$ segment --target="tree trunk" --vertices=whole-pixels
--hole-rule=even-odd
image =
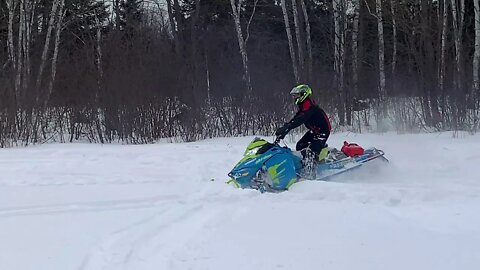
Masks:
[[[358,98],[358,43],[359,24],[360,6],[360,0],[356,0],[354,3],[354,13],[352,35],[352,69],[353,77],[352,75],[353,85],[353,92],[352,94],[354,99]]]
[[[456,0],[451,0],[452,7],[453,25],[454,40],[455,48],[455,54],[456,70],[455,83],[457,95],[460,97],[462,96],[460,92],[462,89],[461,74],[462,76],[462,37],[463,19],[462,10],[459,11]],[[462,3],[460,6],[462,7]]]
[[[301,2],[302,9],[305,20],[306,28],[306,37],[308,54],[307,71],[307,81],[310,85],[312,83],[313,75],[313,56],[312,52],[311,35],[311,31],[308,13],[307,10],[304,0],[300,0]]]
[[[348,29],[347,6],[347,1],[342,1],[341,12],[341,19],[343,23],[342,26],[340,40],[340,83],[341,81],[340,89],[342,89],[342,103],[341,105],[344,111],[343,114],[346,115],[346,124],[351,126],[351,113],[350,115],[351,109],[350,103],[351,95],[351,90],[345,86],[346,81],[345,78],[345,73],[346,49],[345,51],[346,45],[346,37]]]
[[[51,78],[49,85],[47,97],[45,100],[45,105],[49,100],[53,91],[53,87],[56,75],[57,63],[58,54],[60,39],[60,37],[63,25],[62,26],[64,15],[65,15],[63,10],[64,8],[64,0],[58,0],[60,1],[59,5],[60,5],[58,14],[57,15],[56,31],[55,35],[54,50],[52,61]]]
[[[177,55],[180,54],[180,47],[178,38],[178,34],[176,25],[174,19],[174,13],[173,13],[171,0],[166,0],[167,4],[167,9],[170,26],[174,40],[175,44],[175,47]]]
[[[473,82],[472,97],[478,97],[478,93],[480,89],[479,71],[480,57],[480,0],[474,0],[475,14],[475,49],[473,63]]]
[[[399,0],[390,0],[390,4],[392,17],[393,41],[392,64],[391,62],[391,77],[392,89],[395,93],[396,83],[396,74],[397,54],[397,50],[398,52],[397,45],[397,32],[396,11],[395,3]]]
[[[291,31],[290,26],[285,0],[281,0],[281,4],[284,20],[285,27],[287,35],[289,46],[290,55],[292,63],[293,73],[294,71],[295,82],[297,83],[299,82],[298,65],[296,58]]]
[[[251,23],[253,19],[253,17],[255,13],[257,5],[259,0],[255,0],[254,3],[254,4],[253,8],[252,13],[247,24],[246,31],[246,35],[247,35],[245,39],[245,44],[248,44],[249,36],[250,38],[250,33],[249,31]]]
[[[349,100],[347,102],[347,118],[347,123],[353,123],[352,119],[353,117],[354,111],[360,111],[360,108],[356,108],[359,97],[358,84],[358,45],[359,27],[360,7],[362,1],[358,0],[353,1],[354,9],[352,31],[352,83],[353,85]],[[361,132],[361,126],[360,115],[358,118],[358,131]]]
[[[386,111],[386,89],[385,84],[386,86],[385,71],[385,52],[384,31],[382,9],[382,0],[376,0],[376,11],[378,23],[378,43],[379,47],[378,51],[379,71],[379,100],[381,108],[382,117],[385,117]]]
[[[96,35],[96,62],[98,74],[97,81],[97,88],[95,92],[95,105],[98,109],[98,113],[96,113],[96,121],[95,125],[101,143],[104,144],[105,140],[101,126],[102,121],[105,117],[103,108],[100,104],[100,93],[103,88],[103,80],[104,76],[103,67],[103,59],[101,43],[102,39],[102,26],[95,11]]]
[[[25,33],[25,40],[24,44],[25,60],[24,66],[25,66],[26,75],[24,79],[24,84],[26,88],[28,85],[28,81],[30,78],[31,73],[30,54],[30,48],[31,40],[33,25],[35,21],[35,13],[36,7],[38,0],[29,1],[29,2],[27,6],[26,19],[27,23],[25,25]]]
[[[345,11],[344,9],[343,0],[333,0],[332,4],[333,8],[334,22],[334,47],[334,61],[335,83],[337,90],[337,104],[339,119],[339,125],[345,125],[345,105],[344,80],[344,50],[343,46],[344,36],[344,17],[343,15]]]
[[[335,81],[337,88],[339,84],[339,75],[338,77],[340,66],[340,34],[339,9],[339,5],[338,1],[341,1],[339,0],[333,0],[332,3],[333,8],[334,24],[334,61]],[[338,88],[337,91],[339,90]]]
[[[102,83],[104,74],[103,69],[103,58],[101,45],[102,37],[102,26],[100,22],[96,13],[95,12],[96,32],[96,43],[97,41],[96,48],[96,59],[97,69],[99,73],[99,75],[97,83],[99,86],[99,90]],[[97,91],[96,97],[96,101],[98,101],[98,93]]]
[[[46,35],[44,48],[42,53],[40,66],[39,69],[36,82],[36,87],[37,91],[39,91],[41,86],[42,78],[44,69],[46,64],[48,52],[50,46],[51,35],[55,19],[58,6],[60,0],[54,0],[51,12]]]
[[[22,11],[23,15],[22,21],[23,20],[21,31],[23,32],[23,37],[22,42],[17,45],[22,47],[23,54],[22,61],[23,59],[23,64],[22,87],[23,89],[27,89],[28,85],[28,75],[30,74],[29,59],[29,54],[28,43],[29,35],[28,30],[30,21],[29,20],[29,16],[30,12],[29,8],[30,4],[30,1],[27,1],[23,3],[22,7],[23,13]]]
[[[195,0],[195,10],[191,17],[190,33],[189,54],[191,60],[189,62],[189,66],[191,78],[191,87],[193,95],[194,103],[205,99],[199,97],[200,91],[197,89],[204,87],[199,85],[202,80],[197,79],[204,74],[199,74],[197,64],[201,58],[198,58],[197,55],[198,48],[197,35],[198,30],[196,29],[200,11],[200,6],[201,0]]]
[[[210,76],[208,60],[208,54],[209,53],[205,52],[205,66],[207,91],[207,109],[210,110],[212,109],[211,95]]]
[[[10,61],[12,65],[14,70],[16,69],[16,60],[14,48],[13,33],[13,27],[14,15],[16,8],[18,2],[15,0],[7,0],[6,3],[8,11],[8,38],[7,42],[8,52],[9,61]]]
[[[120,0],[113,0],[113,12],[115,15],[115,25],[116,29],[120,29]]]
[[[181,11],[180,5],[178,0],[173,0],[174,6],[174,12],[177,30],[177,38],[180,45],[183,45],[184,40],[183,39],[184,28]],[[181,37],[179,36],[180,34],[181,36]]]
[[[293,14],[295,29],[296,38],[298,51],[299,65],[298,64],[299,70],[299,79],[300,81],[304,81],[305,75],[305,69],[304,64],[305,60],[304,51],[304,42],[302,37],[300,21],[299,15],[297,7],[297,0],[291,0],[292,4]]]
[[[441,36],[441,51],[440,68],[439,85],[442,97],[442,108],[444,108],[446,104],[445,103],[445,75],[446,67],[445,63],[446,53],[447,29],[448,19],[448,4],[449,0],[444,0],[443,11],[442,33]]]
[[[20,97],[23,93],[23,86],[21,89],[21,85],[22,79],[24,58],[23,46],[22,46],[24,38],[24,30],[23,32],[25,22],[24,17],[25,12],[24,7],[24,0],[20,0],[19,12],[19,16],[20,18],[18,30],[18,38],[17,47],[18,51],[17,56],[17,66],[15,84],[15,89],[17,89],[18,94]]]
[[[235,2],[235,0],[230,0],[235,26],[235,28],[237,33],[237,37],[239,45],[240,52],[242,57],[242,61],[244,70],[244,78],[246,83],[248,96],[249,95],[250,95],[252,91],[251,81],[249,72],[248,63],[248,57],[242,30],[241,27],[240,17],[241,11],[241,6],[243,2],[243,0],[239,0],[238,5],[238,7],[236,7]]]

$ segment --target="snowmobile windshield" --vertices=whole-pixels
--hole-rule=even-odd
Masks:
[[[260,155],[266,152],[274,146],[274,144],[270,143],[263,139],[257,138],[255,138],[247,147],[244,154],[245,157],[252,157],[258,155]]]

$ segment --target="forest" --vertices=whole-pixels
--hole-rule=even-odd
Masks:
[[[102,0],[0,0],[0,147],[41,143],[52,141],[70,142],[79,140],[100,143],[151,143],[163,138],[191,141],[212,137],[263,134],[269,135],[292,116],[296,109],[289,95],[290,89],[300,83],[310,84],[319,105],[327,111],[336,130],[383,132],[387,131],[410,132],[457,130],[475,132],[479,129],[480,105],[480,0]]]

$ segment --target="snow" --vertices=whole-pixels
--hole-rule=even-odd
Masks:
[[[478,172],[480,157],[480,135],[445,133],[405,135],[389,134],[333,134],[329,140],[331,146],[340,147],[344,140],[382,149],[391,162],[387,167],[377,163],[329,181],[308,181],[297,183],[287,192],[276,194],[264,194],[251,190],[240,190],[226,184],[228,172],[240,158],[251,137],[213,139],[193,143],[134,145],[52,144],[0,150],[0,268],[7,270],[76,270],[241,269],[437,269],[480,269],[480,179]]]

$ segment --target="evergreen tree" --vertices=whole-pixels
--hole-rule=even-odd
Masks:
[[[142,10],[143,9],[142,4],[143,1],[139,0],[121,0],[119,8],[119,12],[118,14],[119,16],[120,30],[125,31],[128,36],[134,35],[135,31],[138,31],[142,22],[143,13]]]
[[[109,15],[108,11],[108,7],[105,3],[95,0],[66,0],[65,5],[65,19],[64,44],[70,47],[67,50],[72,51],[74,50],[73,46],[79,46],[80,44],[91,43],[95,38],[97,28],[100,27],[105,31],[107,30],[107,20]]]

